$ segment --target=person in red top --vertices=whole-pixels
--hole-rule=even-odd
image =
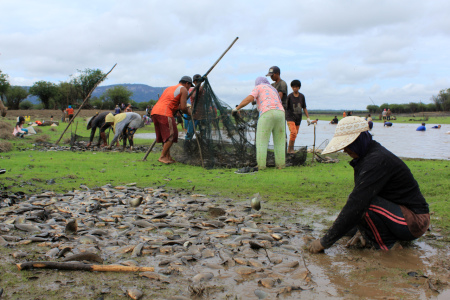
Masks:
[[[154,106],[151,112],[151,117],[155,126],[156,142],[163,144],[163,148],[159,161],[166,164],[174,163],[175,162],[170,155],[170,149],[173,143],[178,141],[178,132],[176,124],[176,119],[174,116],[179,109],[190,116],[191,113],[187,105],[188,90],[192,85],[192,78],[188,76],[183,76],[177,85],[169,87],[165,89],[159,100]]]
[[[66,112],[68,116],[69,121],[73,118],[74,110],[70,104],[66,110]]]

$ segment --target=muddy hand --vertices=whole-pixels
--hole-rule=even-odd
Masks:
[[[316,239],[309,244],[309,248],[308,248],[311,253],[316,253],[323,252],[324,248],[325,249],[322,245],[320,241],[320,239]]]

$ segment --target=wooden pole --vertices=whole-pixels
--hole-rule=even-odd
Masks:
[[[58,144],[64,135],[68,128],[71,124],[75,118],[79,113],[81,110],[83,106],[87,101],[91,95],[92,93],[101,82],[110,74],[117,64],[118,63],[116,63],[107,74],[104,75],[95,85],[91,90],[84,100],[76,113],[69,122],[66,128],[63,132],[60,137],[56,142],[55,144]]]
[[[147,158],[149,154],[152,150],[156,143],[156,137],[154,141],[148,150],[147,151],[143,159],[142,160],[142,161],[146,161],[146,157]]]
[[[313,152],[312,163],[314,163],[315,155],[315,149],[316,133],[316,122],[314,125],[314,137],[313,148]]]
[[[191,116],[191,120],[193,128],[194,133],[196,137],[197,143],[199,149],[199,153],[202,165],[203,169],[204,167],[204,163],[201,148],[199,135],[197,133],[195,129],[195,124],[193,116],[193,112],[192,110]],[[235,43],[239,38],[240,37],[236,37],[232,43],[230,45],[216,61],[211,67],[203,76],[203,77],[207,77],[209,74],[214,68],[218,63]],[[188,94],[188,99],[196,90],[200,89],[196,86],[192,92]],[[191,109],[194,109],[193,105]]]
[[[125,266],[119,265],[100,265],[79,263],[67,262],[28,262],[16,264],[19,270],[28,270],[36,268],[66,270],[94,271],[109,272],[141,272],[148,271],[153,272],[155,268],[151,267]]]

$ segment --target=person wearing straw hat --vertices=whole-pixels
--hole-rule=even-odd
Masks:
[[[321,154],[326,154],[342,150],[354,159],[349,163],[354,169],[354,179],[355,185],[345,205],[333,224],[322,238],[312,241],[309,245],[309,252],[318,253],[331,246],[342,237],[351,232],[356,233],[346,246],[353,246],[360,242],[364,246],[368,244],[378,249],[387,250],[391,249],[401,241],[410,241],[418,238],[424,234],[428,228],[430,222],[429,207],[419,188],[418,184],[410,170],[404,162],[373,139],[368,131],[369,129],[367,121],[363,118],[352,116],[341,120],[338,124],[333,138]]]

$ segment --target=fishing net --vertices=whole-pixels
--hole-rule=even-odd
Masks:
[[[171,147],[171,154],[175,160],[186,164],[202,166],[208,169],[215,168],[239,168],[247,166],[256,166],[256,148],[255,144],[257,123],[259,115],[255,105],[247,110],[241,110],[237,116],[231,116],[231,107],[217,97],[212,89],[208,79],[205,80],[202,86],[192,93],[191,100],[193,104],[192,116],[196,126],[195,133],[191,138],[189,134]],[[300,165],[305,163],[307,153],[306,147],[301,147],[296,153],[287,155],[287,165]],[[273,148],[269,145],[267,160],[267,166],[275,166]],[[192,123],[192,118],[187,121]]]

